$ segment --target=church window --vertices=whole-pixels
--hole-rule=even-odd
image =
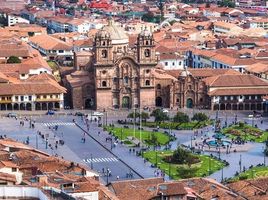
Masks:
[[[191,84],[190,86],[189,84],[188,89],[191,90],[192,88]]]
[[[146,80],[145,83],[146,86],[150,86],[150,80]]]
[[[145,57],[150,57],[150,50],[149,49],[145,49],[144,53]]]
[[[134,83],[135,81],[137,84],[138,80],[138,77],[135,77],[134,79]]]
[[[159,84],[157,84],[157,89],[161,89],[161,85]]]
[[[107,82],[106,81],[102,81],[102,87],[107,87]]]
[[[102,58],[107,58],[107,50],[102,50],[101,54]]]
[[[147,40],[145,44],[148,45],[149,45],[149,41]]]
[[[179,103],[180,101],[179,97],[178,99],[177,97],[176,102]]]
[[[148,70],[147,68],[146,73],[149,74],[150,72],[149,68]]]
[[[202,103],[203,102],[203,98],[200,98],[200,102]]]
[[[102,45],[105,46],[106,44],[105,40],[104,42],[103,40]]]
[[[102,73],[104,75],[108,72],[105,70],[103,70]]]
[[[117,77],[114,77],[113,80],[113,82],[117,82]]]
[[[128,84],[128,77],[126,75],[124,78],[124,83],[127,84]]]

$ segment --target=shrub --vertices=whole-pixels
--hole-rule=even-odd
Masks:
[[[209,119],[207,115],[204,113],[195,113],[192,119],[192,120],[202,122],[200,121],[205,121]]]
[[[174,116],[173,121],[176,122],[185,123],[189,122],[189,116],[186,114],[182,112],[176,112],[178,113]]]

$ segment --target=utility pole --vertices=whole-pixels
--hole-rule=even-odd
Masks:
[[[93,157],[91,153],[91,169],[93,169]]]
[[[242,171],[242,155],[240,153],[239,167],[240,165],[240,174]]]

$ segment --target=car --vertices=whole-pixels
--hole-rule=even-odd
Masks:
[[[170,112],[166,109],[161,110],[165,113],[166,113]]]
[[[85,115],[81,112],[77,112],[76,111],[75,116],[83,116]]]
[[[9,113],[8,112],[7,117],[12,118],[16,118],[18,115],[15,113]]]
[[[93,112],[93,114],[91,115],[96,116],[103,116],[104,114],[100,112]]]
[[[52,110],[48,110],[46,114],[49,115],[54,115],[55,113],[56,112]]]

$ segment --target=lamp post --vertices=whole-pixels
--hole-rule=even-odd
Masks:
[[[156,151],[155,159],[156,161],[155,165],[157,168],[158,158],[158,151]]]
[[[91,163],[90,161],[91,165],[91,169],[93,169],[93,157],[91,153]]]
[[[240,168],[240,174],[242,171],[242,155],[240,154],[239,166]]]
[[[224,180],[223,175],[223,168],[222,166],[221,173],[221,181],[223,184],[223,178]]]
[[[135,135],[135,130],[136,126],[135,128],[136,116],[136,110],[134,106],[134,114],[133,118],[134,116],[133,122],[134,120],[133,125],[133,127],[134,131],[133,133],[134,139],[136,134]]]

